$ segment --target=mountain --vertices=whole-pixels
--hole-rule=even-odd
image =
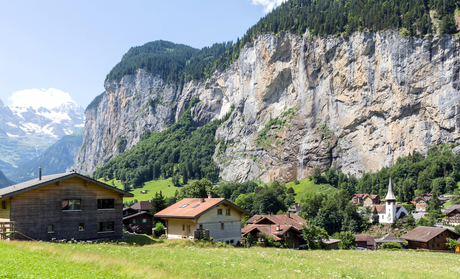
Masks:
[[[39,156],[20,166],[7,174],[12,178],[19,183],[36,178],[38,175],[38,170],[41,166],[43,175],[49,175],[67,172],[72,168],[75,158],[83,139],[84,131],[82,127],[79,131],[73,134],[65,136],[48,148]]]
[[[73,102],[64,103],[57,107],[51,108],[14,107],[5,105],[0,99],[0,166],[2,166],[4,171],[8,173],[12,171],[18,166],[23,164],[38,156],[47,148],[64,136],[69,135],[81,129],[84,125],[84,110],[80,106]]]
[[[15,184],[16,183],[10,180],[5,176],[1,170],[0,171],[0,188],[2,188],[10,186]]]
[[[386,30],[384,13],[370,21],[355,21],[366,14],[352,15],[356,1],[346,8],[345,1],[290,1],[282,5],[251,28],[242,40],[225,48],[222,54],[210,58],[205,69],[215,68],[210,75],[204,69],[199,79],[184,79],[187,64],[193,56],[200,57],[197,51],[190,56],[178,55],[171,58],[174,75],[165,79],[166,62],[160,68],[148,67],[144,60],[134,60],[125,55],[120,63],[131,69],[123,75],[108,75],[105,84],[106,91],[86,111],[85,138],[76,160],[76,168],[79,172],[93,173],[119,154],[129,150],[145,139],[143,135],[164,130],[177,121],[187,109],[193,97],[198,97],[200,101],[190,111],[195,127],[201,127],[230,113],[230,118],[216,129],[213,161],[221,169],[220,176],[226,181],[241,181],[258,178],[264,181],[290,181],[311,175],[314,168],[341,168],[344,173],[360,174],[366,171],[375,171],[416,150],[426,152],[430,146],[442,143],[458,142],[460,138],[460,40],[453,36],[435,36],[458,28],[449,25],[454,14],[449,1],[430,1],[436,9],[437,16],[429,19],[433,28],[418,35],[417,23],[426,15],[427,7],[424,2],[419,14],[415,13],[411,5],[407,11],[403,1],[383,2],[379,1],[366,5],[366,9],[396,9],[403,18],[395,17],[386,25],[400,28]],[[349,14],[341,25],[345,29],[326,29],[318,33],[314,26],[327,26],[340,3]],[[310,9],[318,14],[317,21],[305,22],[299,10]],[[290,19],[280,22],[275,19],[295,15],[292,20],[298,24],[288,25]],[[126,166],[139,159],[128,157],[123,161]],[[167,49],[162,52],[162,62],[167,56]],[[319,6],[326,3],[322,13],[318,12]],[[350,28],[345,25],[360,23]],[[117,73],[124,72],[117,67]]]

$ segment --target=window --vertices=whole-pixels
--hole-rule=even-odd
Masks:
[[[288,237],[290,237],[290,233],[288,231],[287,236]]]
[[[221,230],[224,230],[225,229],[224,224],[225,223],[221,223]]]
[[[147,219],[142,219],[142,223],[147,223]]]
[[[230,211],[230,209],[226,209],[226,215],[229,216],[230,216],[231,209]]]
[[[437,245],[438,249],[440,246],[439,242]]]
[[[201,223],[199,226],[200,231],[201,230],[203,229],[203,225]]]
[[[183,223],[182,230],[185,231],[185,225]]]
[[[233,244],[234,242],[233,238],[231,241],[230,239],[230,243]]]
[[[79,223],[79,231],[84,231],[85,229],[85,224],[83,223]]]
[[[62,211],[80,211],[81,209],[81,199],[66,199],[62,200]]]
[[[114,209],[114,199],[97,199],[98,203],[97,208],[100,209]]]
[[[114,230],[114,222],[99,222],[98,225],[98,232],[113,232]]]
[[[196,204],[196,205],[191,208],[195,208],[199,206],[201,204]]]
[[[180,208],[184,208],[189,205],[187,204],[183,204],[185,205],[180,206]]]
[[[50,233],[54,233],[54,225],[48,225],[47,228],[47,232]]]
[[[222,209],[217,209],[217,215],[222,215]]]
[[[1,207],[2,206],[1,208],[5,210],[7,209],[7,206],[6,201],[2,201]]]
[[[136,219],[132,219],[132,224],[136,224]]]

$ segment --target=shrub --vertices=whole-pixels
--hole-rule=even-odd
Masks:
[[[389,242],[387,243],[383,243],[382,246],[383,249],[401,249],[401,245],[399,243],[393,242]]]
[[[159,237],[165,233],[165,229],[164,225],[160,222],[156,223],[155,226],[154,235],[157,237]]]

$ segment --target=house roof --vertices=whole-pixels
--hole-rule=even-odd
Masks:
[[[427,242],[443,232],[447,231],[456,235],[456,236],[460,236],[456,233],[446,228],[432,227],[420,226],[400,237],[402,239],[415,241],[422,242]]]
[[[364,196],[368,195],[366,194],[353,194],[351,197],[351,198],[356,197],[360,198],[364,198]]]
[[[421,197],[416,197],[414,200],[415,204],[416,203],[421,200],[425,201],[425,202],[429,201],[425,198]]]
[[[151,217],[153,217],[153,214],[143,211],[144,212],[139,212],[135,214],[130,215],[123,217],[123,220],[132,219],[130,218],[137,217],[143,215],[147,215]]]
[[[372,200],[377,199],[379,199],[379,196],[378,195],[368,194],[364,194],[366,195],[362,198],[364,199],[368,198],[368,197],[372,199]]]
[[[301,205],[300,203],[295,203],[295,204],[290,207],[289,207],[288,211],[298,212],[302,210]]]
[[[355,234],[355,242],[361,242],[365,241],[367,244],[368,245],[374,245],[374,237],[371,237],[367,234]]]
[[[375,242],[378,243],[397,242],[395,243],[404,243],[404,241],[400,240],[389,234],[388,234],[384,236],[383,237],[374,239]]]
[[[133,194],[129,193],[117,188],[90,178],[86,176],[74,172],[64,173],[45,176],[42,176],[41,181],[37,178],[21,183],[0,189],[0,198],[6,198],[45,186],[67,179],[75,177],[79,178],[122,194],[125,197],[133,197]]]
[[[246,221],[247,224],[255,224],[270,223],[276,225],[276,224],[281,225],[287,225],[295,227],[298,230],[302,230],[302,225],[307,223],[304,219],[297,215],[293,214],[289,214],[289,218],[287,214],[282,214],[280,215],[255,215]]]
[[[135,209],[133,210],[149,211],[152,207],[151,203],[148,201],[140,201],[131,206],[130,208]]]
[[[294,227],[289,225],[279,225],[279,229],[277,232],[277,225],[263,224],[249,224],[242,229],[242,234],[243,236],[252,231],[257,230],[260,232],[264,233],[266,235],[272,236],[275,241],[279,241],[284,240],[284,238],[283,234],[291,230],[295,233],[300,234],[301,232]]]
[[[446,212],[446,214],[448,214],[456,210],[459,212],[460,212],[460,205],[452,205]]]
[[[333,244],[338,243],[343,240],[339,239],[335,239],[329,238],[331,239],[322,239],[322,242],[327,245],[329,244]]]
[[[157,218],[167,218],[190,219],[194,219],[200,216],[208,211],[213,208],[221,204],[225,204],[235,209],[248,215],[250,214],[250,212],[238,206],[232,202],[223,198],[186,198],[174,204],[159,212],[154,215]]]

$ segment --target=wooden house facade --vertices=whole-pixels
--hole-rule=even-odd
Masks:
[[[123,213],[123,197],[133,197],[131,194],[85,176],[73,172],[63,174],[51,175],[0,189],[0,203],[4,209],[0,209],[0,217],[2,222],[15,221],[16,230],[25,235],[36,240],[48,241],[54,239],[64,239],[89,240],[105,238],[123,238],[123,225],[122,221]]]
[[[130,215],[123,217],[123,223],[126,229],[131,232],[137,232],[132,230],[134,229],[132,228],[137,227],[138,228],[138,232],[143,234],[152,235],[153,223],[153,214],[144,211],[140,211],[140,212]]]
[[[458,234],[445,228],[420,226],[400,237],[400,238],[408,241],[408,249],[417,249],[440,250],[449,250],[446,244],[446,238],[457,239],[460,237]]]
[[[447,219],[447,223],[448,223],[455,226],[460,225],[460,205],[452,205],[446,212]]]
[[[363,199],[363,206],[365,206],[372,207],[372,206],[380,204],[380,197],[377,195],[366,194]]]

